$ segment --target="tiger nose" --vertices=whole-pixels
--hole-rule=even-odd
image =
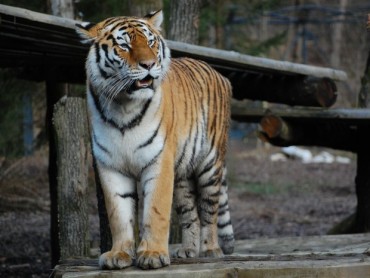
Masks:
[[[155,62],[153,61],[141,61],[143,62],[139,62],[139,65],[143,68],[149,70],[154,66]]]

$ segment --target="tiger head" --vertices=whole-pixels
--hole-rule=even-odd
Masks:
[[[143,18],[131,17],[117,17],[109,18],[97,24],[83,23],[77,25],[77,31],[85,43],[90,43],[91,45],[86,64],[87,76],[89,81],[100,95],[104,95],[108,99],[112,100],[118,97],[127,97],[130,99],[147,99],[152,97],[160,84],[169,66],[170,58],[170,52],[163,38],[160,33],[160,26],[163,20],[163,15],[161,10],[148,15]]]

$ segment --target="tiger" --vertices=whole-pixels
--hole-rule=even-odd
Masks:
[[[182,245],[171,255],[178,258],[205,257],[219,257],[233,252],[234,236],[230,218],[227,190],[225,158],[230,117],[230,101],[232,89],[229,81],[204,62],[189,58],[171,58],[169,49],[160,31],[164,13],[160,10],[143,17],[130,17],[122,16],[109,18],[98,23],[79,23],[76,29],[83,42],[91,45],[86,59],[87,97],[89,119],[91,130],[92,151],[103,192],[112,238],[112,249],[99,256],[99,266],[103,269],[120,269],[135,265],[142,269],[160,268],[170,264],[169,231],[172,203],[177,213],[182,233]],[[143,198],[143,206],[140,244],[136,247],[134,231],[137,206],[139,195]],[[138,194],[138,183],[142,189]]]

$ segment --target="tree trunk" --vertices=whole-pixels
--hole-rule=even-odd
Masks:
[[[58,170],[57,179],[58,211],[59,233],[60,259],[64,259],[74,257],[87,257],[89,253],[88,205],[87,202],[88,172],[88,153],[90,150],[89,145],[87,117],[85,100],[81,98],[72,98],[64,97],[55,105],[53,119],[55,129],[55,133],[57,152],[57,164]]]
[[[338,18],[339,22],[338,22],[333,26],[334,28],[332,38],[332,46],[333,46],[331,54],[331,67],[336,68],[340,67],[341,49],[343,37],[343,30],[344,24],[340,21],[345,19],[345,15],[340,15]],[[340,8],[341,12],[345,13],[348,4],[348,0],[340,0]]]
[[[74,0],[50,0],[50,9],[52,14],[56,16],[70,18],[74,19]]]
[[[201,0],[170,0],[170,23],[168,35],[168,39],[192,44],[197,44],[199,40],[199,17],[201,2]]]
[[[129,17],[130,16],[137,16],[142,17],[151,12],[159,10],[163,8],[163,5],[162,0],[128,0]]]

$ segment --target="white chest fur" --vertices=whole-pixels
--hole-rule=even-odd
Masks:
[[[154,97],[145,111],[145,113],[140,119],[140,124],[127,128],[119,128],[138,117],[138,112],[142,111],[146,101],[144,101],[139,105],[134,104],[124,107],[116,107],[108,112],[108,118],[104,118],[96,106],[92,96],[88,93],[88,103],[92,128],[92,139],[94,157],[107,166],[111,167],[127,175],[138,178],[139,174],[162,149],[164,142],[164,137],[159,129],[161,117],[156,116],[160,103],[160,97]]]

